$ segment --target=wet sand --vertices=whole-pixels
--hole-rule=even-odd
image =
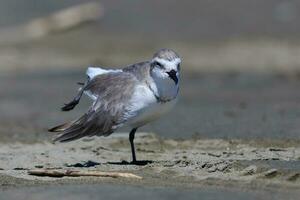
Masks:
[[[241,199],[248,200],[270,200],[293,199],[298,199],[299,195],[299,192],[291,193],[275,190],[259,191],[249,190],[225,189],[221,188],[209,187],[181,189],[169,187],[154,187],[132,186],[101,184],[102,185],[89,184],[84,185],[63,185],[55,186],[33,187],[29,187],[18,189],[12,189],[1,192],[0,200],[13,199],[18,199],[22,200],[29,199],[61,199],[62,197],[67,200],[70,199],[74,200],[81,199],[121,199],[146,199],[144,200],[161,199],[187,199],[196,200],[201,199],[206,200],[216,199],[220,200],[227,199],[237,200]]]
[[[139,133],[136,139],[137,158],[142,161],[148,161],[148,164],[132,165],[127,163],[131,156],[127,134],[116,134],[107,138],[89,138],[70,143],[58,144],[52,144],[47,142],[31,144],[15,143],[0,145],[0,163],[1,173],[0,186],[7,189],[29,186],[77,184],[99,184],[99,186],[109,184],[140,186],[152,188],[157,187],[192,188],[196,190],[211,185],[226,191],[231,188],[263,190],[278,189],[284,191],[288,191],[291,196],[295,195],[299,191],[300,175],[299,167],[300,147],[300,141],[268,140],[264,141],[246,140],[196,139],[177,140],[171,139],[162,139],[154,134],[147,134]],[[83,177],[71,178],[57,178],[33,176],[27,173],[31,169],[83,170],[81,171],[91,170],[129,172],[141,176],[141,179]]]

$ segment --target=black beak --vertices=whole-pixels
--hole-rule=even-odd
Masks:
[[[175,82],[176,85],[178,83],[178,79],[176,73],[178,73],[174,70],[172,70],[166,73],[170,76],[169,77]]]

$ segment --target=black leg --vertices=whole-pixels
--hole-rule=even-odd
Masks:
[[[149,160],[141,160],[137,161],[136,158],[134,143],[135,134],[138,128],[135,128],[131,130],[129,134],[129,139],[131,147],[132,157],[132,161],[130,162],[125,161],[119,162],[108,162],[109,164],[126,165],[135,165],[144,166],[150,163],[153,163],[153,161]]]
[[[137,129],[138,128],[135,128],[131,130],[129,135],[129,139],[131,147],[132,155],[132,163],[136,163],[136,158],[134,145],[134,141],[135,133]]]

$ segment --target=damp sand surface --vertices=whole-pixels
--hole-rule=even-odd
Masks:
[[[238,199],[250,200],[254,199],[263,200],[297,199],[297,192],[291,194],[286,192],[281,193],[276,190],[264,191],[252,191],[254,190],[241,191],[234,189],[223,189],[210,187],[181,189],[166,187],[155,187],[127,186],[100,184],[88,184],[84,185],[68,185],[33,187],[29,187],[18,189],[14,189],[3,191],[2,190],[0,199],[48,199],[50,198],[55,200],[58,199],[74,200],[81,199],[124,199],[143,199],[147,200],[158,199],[158,200],[165,199],[188,199],[195,200],[202,199],[206,200],[215,199],[221,200],[225,199],[240,200]]]
[[[279,199],[284,196],[294,200],[299,195],[300,181],[300,142],[296,140],[291,141],[275,140],[258,140],[187,139],[182,140],[174,139],[163,139],[154,134],[144,133],[138,134],[136,140],[137,157],[141,162],[137,165],[133,165],[127,162],[131,156],[127,134],[119,133],[107,138],[87,138],[72,143],[54,144],[47,142],[36,143],[32,144],[16,143],[1,144],[0,151],[0,160],[1,176],[0,183],[3,196],[17,199],[24,196],[38,199],[40,197],[45,198],[50,195],[57,199],[61,194],[71,199],[73,196],[91,198],[105,192],[104,197],[116,198],[120,195],[140,197],[150,198],[151,194],[160,198],[174,196],[175,199],[186,195],[190,199],[194,199],[200,195],[204,195],[204,198],[216,197],[221,199],[223,193],[227,199],[254,198]],[[27,172],[33,169],[46,169],[92,171],[90,170],[121,172],[129,172],[141,176],[143,179],[123,178],[77,177],[64,177],[60,178],[33,176]],[[118,188],[124,188],[121,192]]]

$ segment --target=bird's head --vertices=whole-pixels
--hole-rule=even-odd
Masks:
[[[169,79],[173,81],[174,81],[175,85],[177,85],[179,81],[179,77],[181,60],[178,54],[172,50],[168,49],[162,49],[157,52],[154,55],[151,61],[151,74],[153,78],[158,79]]]

